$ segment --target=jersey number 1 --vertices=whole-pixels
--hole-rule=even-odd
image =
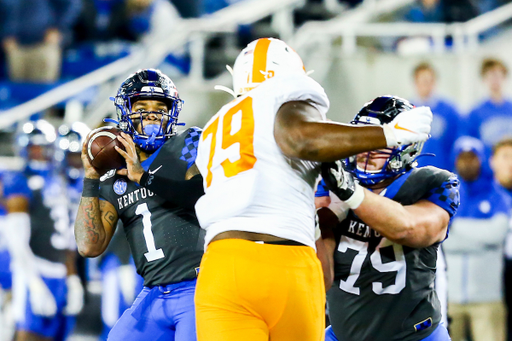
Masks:
[[[137,206],[135,214],[142,215],[143,230],[143,234],[146,244],[148,252],[147,251],[144,255],[149,263],[150,262],[164,257],[164,254],[162,248],[156,249],[154,237],[152,232],[151,213],[148,208],[147,203],[144,203]]]
[[[222,149],[226,149],[239,142],[239,157],[236,161],[232,162],[227,158],[220,163],[224,171],[225,177],[231,177],[254,167],[256,160],[253,143],[254,135],[254,120],[252,102],[252,97],[247,97],[241,101],[226,112],[222,117],[221,138],[220,144]],[[217,132],[219,128],[219,120],[221,116],[218,116],[213,122],[206,127],[202,134],[202,139],[205,140],[211,133],[212,137],[206,178],[207,188],[212,184],[212,166],[217,143]],[[234,123],[233,118],[239,111],[241,114],[241,123],[239,127]],[[234,127],[239,129],[236,132],[232,133]]]

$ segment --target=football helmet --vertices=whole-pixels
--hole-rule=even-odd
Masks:
[[[241,52],[236,59],[232,72],[234,93],[235,97],[239,96],[249,91],[257,86],[264,81],[277,76],[291,74],[306,74],[305,68],[301,58],[295,51],[284,42],[278,39],[272,38],[260,38],[248,44]]]
[[[67,176],[69,180],[77,180],[81,178],[83,174],[83,166],[81,160],[81,156],[82,146],[90,130],[90,129],[85,123],[79,122],[75,122],[71,125],[63,124],[57,129],[58,135],[56,141],[56,145],[55,158],[62,167],[63,173]]]
[[[25,122],[21,127],[17,133],[16,140],[17,154],[25,160],[26,164],[26,168],[29,172],[38,173],[49,171],[52,169],[53,163],[54,145],[56,138],[56,131],[53,125],[47,121],[42,119]]]
[[[384,150],[375,151],[381,154],[389,155],[388,156],[382,168],[378,170],[372,170],[368,169],[368,163],[370,159],[370,151],[368,153],[364,167],[358,166],[357,161],[357,156],[351,156],[345,160],[346,170],[356,176],[360,183],[364,185],[374,185],[386,179],[391,178],[404,173],[417,165],[416,159],[420,154],[423,146],[423,142],[411,143],[413,144],[402,145]],[[353,125],[382,125],[391,122],[397,115],[414,107],[410,102],[402,98],[395,96],[381,96],[365,104],[350,123]]]
[[[114,100],[117,111],[118,123],[119,128],[125,132],[131,135],[136,145],[143,150],[148,152],[152,152],[162,146],[167,139],[175,133],[175,128],[183,102],[179,97],[178,91],[171,79],[159,70],[153,69],[142,69],[129,76],[121,85]],[[142,99],[157,100],[163,102],[167,105],[168,111],[163,113],[158,112],[139,111],[132,114],[132,107],[135,102]],[[144,126],[143,114],[153,113],[161,115],[160,124],[153,124]],[[133,117],[138,114],[136,121],[142,125],[141,129],[142,133],[137,132],[137,127]]]

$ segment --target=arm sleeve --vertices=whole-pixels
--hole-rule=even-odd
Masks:
[[[150,174],[146,171],[142,176],[140,182],[141,185],[150,190],[171,203],[190,209],[194,209],[194,206],[198,199],[204,194],[203,179],[201,175],[196,175],[188,180],[174,180],[163,177],[156,174]]]

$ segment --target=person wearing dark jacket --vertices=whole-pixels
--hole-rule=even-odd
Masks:
[[[2,36],[2,45],[5,52],[8,66],[9,78],[14,81],[37,82],[53,82],[59,78],[62,56],[62,43],[69,38],[68,31],[79,14],[81,6],[81,0],[0,0],[4,21],[2,25],[3,29]]]

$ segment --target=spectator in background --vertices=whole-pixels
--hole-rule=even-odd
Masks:
[[[476,106],[470,113],[465,125],[468,135],[478,138],[483,142],[486,148],[487,155],[490,155],[491,147],[506,136],[512,136],[512,102],[504,97],[504,86],[507,79],[508,70],[504,63],[497,59],[488,58],[484,60],[481,67],[481,75],[484,83],[488,89],[489,93],[489,98]]]
[[[437,157],[430,157],[426,156],[418,159],[419,166],[432,165],[442,169],[453,170],[453,164],[450,157],[454,142],[457,136],[454,132],[457,132],[459,128],[459,115],[453,104],[435,93],[436,81],[437,76],[433,67],[428,62],[418,64],[414,70],[414,82],[417,98],[412,101],[417,106],[430,106],[434,116],[432,124],[431,137],[425,144],[422,153],[433,153]]]
[[[506,138],[496,144],[493,149],[493,154],[490,160],[490,164],[494,174],[496,182],[503,187],[512,200],[512,138]],[[505,274],[504,272],[505,301],[508,309],[507,326],[507,341],[512,341],[512,223],[509,227],[505,244]]]
[[[445,15],[445,22],[449,23],[456,22],[465,22],[477,16],[479,9],[475,5],[473,0],[443,0],[443,8]]]
[[[421,0],[416,2],[405,16],[405,19],[408,21],[418,23],[423,23],[444,22],[444,13],[443,8],[441,5],[440,0]]]
[[[54,82],[59,78],[61,65],[62,45],[65,40],[69,38],[69,30],[79,13],[81,5],[81,0],[0,0],[0,6],[2,10],[4,19],[2,37],[2,44],[7,60],[9,77],[12,81],[45,82]]]
[[[75,27],[76,36],[79,41],[102,41],[123,40],[135,42],[140,41],[146,37],[167,31],[180,20],[180,15],[169,0],[83,0],[84,6],[77,24]]]
[[[443,244],[448,266],[449,307],[448,311],[451,318],[450,333],[453,341],[461,341],[469,338],[465,331],[469,329],[472,341],[504,341],[505,325],[505,311],[502,294],[503,252],[503,244],[507,230],[511,205],[510,200],[505,192],[490,179],[486,178],[481,171],[485,156],[483,144],[476,138],[464,136],[455,141],[454,151],[456,158],[456,170],[461,181],[461,204],[457,215],[453,220],[450,229],[450,237]]]

